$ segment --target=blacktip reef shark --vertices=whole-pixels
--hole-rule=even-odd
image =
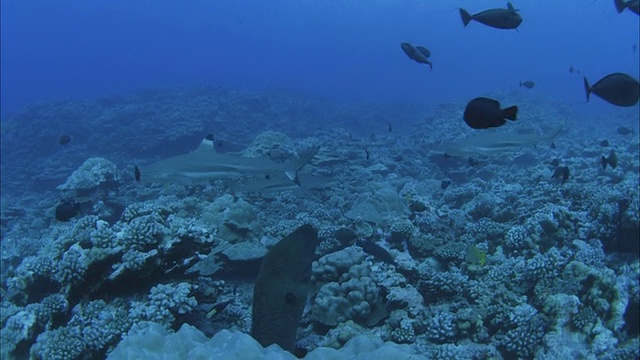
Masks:
[[[208,135],[195,150],[189,153],[175,156],[160,160],[147,166],[135,167],[135,173],[136,181],[142,181],[155,183],[192,185],[218,179],[236,179],[244,176],[259,175],[267,175],[275,173],[283,173],[289,181],[296,185],[301,185],[298,172],[304,165],[310,161],[317,152],[319,148],[314,148],[308,153],[293,161],[286,163],[277,163],[265,157],[252,158],[235,155],[217,153],[214,147],[213,138]]]
[[[545,136],[534,134],[502,133],[485,133],[473,136],[470,136],[445,146],[445,155],[462,157],[485,156],[499,155],[511,152],[519,151],[525,147],[534,145],[543,142],[548,142],[552,143],[563,127],[560,127],[550,135]]]

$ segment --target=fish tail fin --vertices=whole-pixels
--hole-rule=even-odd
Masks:
[[[432,63],[431,62],[427,60],[427,64],[429,65],[430,69],[431,71],[432,69]]]
[[[466,27],[468,24],[472,19],[472,15],[471,15],[465,10],[461,8],[459,10],[464,26]]]
[[[503,117],[509,119],[509,120],[513,120],[515,121],[516,119],[518,108],[517,106],[512,106],[505,109],[503,109],[501,113]]]
[[[586,94],[587,102],[589,101],[589,98],[592,91],[592,88],[589,83],[586,77],[583,77],[583,81]]]
[[[319,147],[316,146],[310,150],[310,151],[291,163],[288,169],[284,171],[285,175],[293,182],[298,185],[301,185],[298,176],[298,171],[303,167],[318,153]]]
[[[624,11],[627,6],[626,2],[623,0],[614,0],[615,6],[618,13],[620,13]]]

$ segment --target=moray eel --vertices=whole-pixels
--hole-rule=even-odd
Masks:
[[[276,343],[283,349],[293,353],[296,341],[296,331],[302,315],[307,299],[311,266],[316,248],[319,242],[316,229],[312,226],[307,224],[302,226],[273,246],[263,259],[254,288],[251,335],[264,347]]]

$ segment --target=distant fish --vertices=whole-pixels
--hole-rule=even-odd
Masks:
[[[469,102],[466,107],[464,113],[464,120],[471,128],[478,129],[484,129],[503,126],[507,121],[504,119],[515,120],[518,110],[517,106],[512,106],[505,109],[500,109],[500,103],[497,101],[489,98],[479,97]]]
[[[60,136],[58,141],[60,145],[65,145],[69,143],[72,140],[70,136],[66,134],[64,134]]]
[[[139,168],[136,166],[134,166],[134,175],[136,183],[141,181],[141,174]]]
[[[616,154],[612,149],[608,157],[602,156],[601,159],[601,163],[604,170],[606,170],[606,166],[609,165],[614,169],[617,167],[617,158]]]
[[[620,13],[624,11],[627,8],[638,15],[640,15],[640,0],[631,0],[627,1],[621,0],[614,0],[614,2],[617,12]]]
[[[622,73],[614,73],[606,76],[591,86],[590,85],[586,77],[584,77],[584,85],[588,103],[591,92],[593,93],[611,104],[624,107],[628,107],[636,105],[640,98],[640,84],[637,80],[626,74]]]
[[[63,222],[69,221],[79,213],[80,209],[80,205],[73,201],[65,201],[57,206],[55,212],[55,216],[56,220]]]
[[[569,67],[569,71],[572,75],[574,72],[574,67],[572,66]]]
[[[422,64],[426,64],[430,66],[430,69],[432,69],[432,63],[427,58],[432,54],[429,50],[423,47],[419,46],[415,47],[409,43],[405,42],[401,43],[401,47],[405,54],[411,59],[417,62]]]
[[[388,132],[392,132],[392,126],[390,122],[387,122],[388,128]]]
[[[606,139],[605,139],[601,141],[600,140],[599,145],[602,147],[608,147],[610,144],[608,140]]]
[[[368,254],[379,260],[389,264],[395,265],[395,261],[388,251],[376,244],[372,242],[364,240],[357,240],[356,243],[359,246]]]
[[[233,298],[225,301],[215,304],[210,311],[206,314],[206,318],[209,319],[223,311],[228,305],[234,302]]]
[[[530,89],[532,89],[535,85],[536,84],[532,81],[523,81],[525,82],[520,82],[519,85],[520,87],[524,87]]]
[[[475,245],[468,245],[465,250],[465,260],[470,264],[474,264],[482,266],[486,263],[486,251],[480,249]]]
[[[555,167],[559,166],[560,163],[558,159],[554,159],[552,160],[551,160],[550,164]]]
[[[447,179],[441,181],[441,189],[447,189],[450,184],[451,184],[451,180]]]
[[[626,135],[631,134],[635,131],[631,128],[630,128],[622,126],[617,128],[617,133],[621,135]]]
[[[465,10],[461,8],[459,10],[465,28],[472,19],[473,20],[488,26],[499,29],[517,29],[523,20],[509,1],[506,8],[489,9],[472,15]]]
[[[479,162],[475,159],[473,157],[469,157],[468,159],[468,163],[471,167],[475,167],[479,166]]]
[[[570,175],[569,167],[565,166],[561,166],[563,167],[557,167],[554,172],[555,173],[551,176],[555,179],[559,178],[563,184],[567,181]]]

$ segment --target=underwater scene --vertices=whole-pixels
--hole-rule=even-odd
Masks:
[[[506,1],[502,0],[344,0],[86,1],[5,0],[1,1],[1,204],[0,359],[414,359],[640,359],[640,227],[639,0]]]

